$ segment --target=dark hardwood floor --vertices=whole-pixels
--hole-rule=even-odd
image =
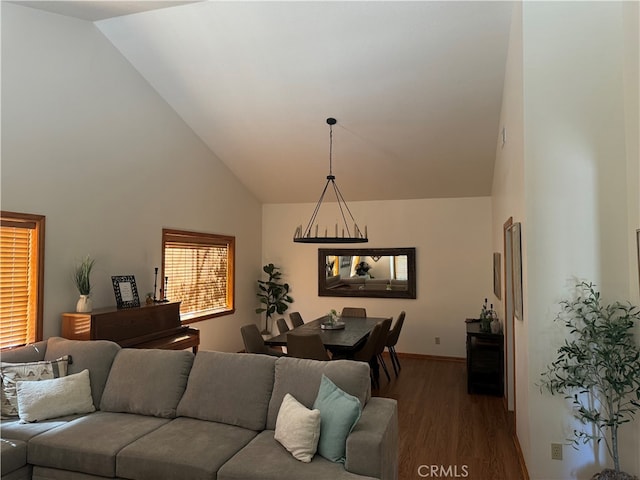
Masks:
[[[380,388],[372,391],[373,396],[393,398],[398,401],[400,441],[399,446],[399,480],[408,480],[427,478],[463,478],[471,480],[525,480],[523,476],[503,405],[503,398],[466,393],[466,366],[464,362],[437,359],[400,356],[402,368],[397,379],[394,375],[389,357],[385,356],[386,363],[390,369],[390,383],[381,370]]]

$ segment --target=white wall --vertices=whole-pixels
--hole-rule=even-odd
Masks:
[[[521,404],[518,388],[518,435],[532,479],[589,478],[608,463],[603,449],[595,450],[588,445],[577,450],[564,448],[564,461],[551,461],[549,443],[564,441],[574,427],[569,403],[560,398],[541,394],[536,384],[546,364],[553,360],[565,334],[563,327],[553,322],[560,299],[568,296],[575,277],[596,281],[606,300],[637,298],[630,271],[637,266],[629,244],[638,222],[638,182],[626,180],[630,171],[637,180],[638,156],[637,112],[629,114],[629,105],[638,105],[637,82],[637,54],[629,54],[627,48],[637,53],[637,17],[625,31],[625,7],[619,2],[529,2],[522,5],[522,62],[516,57],[508,66],[508,76],[518,77],[522,68],[522,94],[517,87],[505,89],[503,115],[516,114],[523,103],[524,198],[523,227],[524,320],[521,331],[516,330],[517,363],[530,367],[523,378],[518,377],[518,385],[524,385],[525,404]],[[507,170],[521,168],[517,153],[499,155],[494,186],[494,241],[512,199],[518,205],[522,205],[522,194],[509,194]],[[623,428],[622,469],[638,474],[638,428]]]
[[[526,252],[526,232],[524,178],[524,153],[522,35],[522,3],[514,4],[503,92],[503,99],[499,129],[505,128],[506,140],[503,146],[501,133],[497,135],[498,141],[492,191],[493,250],[502,253],[503,265],[505,260],[503,226],[509,218],[522,224],[523,230],[522,248]],[[510,391],[509,408],[515,409],[519,442],[525,457],[530,450],[529,441],[528,398],[528,341],[528,321],[515,319],[512,329],[508,321],[505,326],[505,336],[507,343],[507,387]],[[504,311],[506,280],[503,274],[502,279],[503,296],[497,307],[501,318],[506,318]],[[527,271],[526,254],[523,259],[523,272]],[[518,361],[513,363],[513,353],[515,349]],[[526,274],[522,280],[526,281]],[[515,380],[513,373],[515,367]]]
[[[317,297],[317,250],[327,245],[294,244],[292,240],[296,226],[307,223],[314,207],[314,204],[271,204],[263,206],[263,263],[273,263],[282,268],[286,281],[290,283],[295,302],[290,308],[300,311],[305,320],[317,318],[333,308],[339,310],[344,306],[364,306],[370,316],[397,316],[401,310],[406,310],[407,316],[397,348],[397,352],[460,357],[465,357],[465,317],[477,317],[485,297],[490,298],[493,287],[491,244],[491,202],[489,197],[394,201],[349,202],[349,206],[361,228],[368,226],[369,243],[356,245],[364,247],[416,247],[417,267],[417,299],[390,299],[327,297]],[[321,232],[327,224],[334,229],[336,221],[332,214],[332,203],[323,206],[318,218]],[[434,341],[435,336],[441,337],[441,345],[436,345]],[[340,188],[348,195],[348,185]]]
[[[74,310],[78,295],[71,279],[74,263],[87,253],[95,258],[93,307],[115,305],[110,275],[134,274],[140,295],[153,291],[153,271],[161,262],[161,229],[165,227],[234,235],[237,243],[236,282],[237,314],[194,324],[202,331],[202,348],[236,351],[242,348],[239,326],[255,320],[255,279],[260,275],[261,209],[260,205],[91,23],[2,2],[2,209],[46,215],[44,336],[60,334],[60,313]]]

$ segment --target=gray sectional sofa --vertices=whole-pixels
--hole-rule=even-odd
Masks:
[[[57,359],[69,355],[68,376],[89,369],[91,395],[95,412],[42,420],[34,423],[22,423],[16,418],[2,420],[2,480],[26,479],[43,480],[83,480],[109,478],[151,480],[173,479],[266,480],[316,480],[396,479],[398,468],[398,428],[397,405],[395,400],[371,397],[368,364],[343,360],[327,362],[248,354],[201,351],[196,354],[186,351],[122,349],[117,344],[105,341],[75,341],[54,337],[45,341],[2,353],[2,362],[18,363]],[[360,417],[346,440],[346,455],[343,463],[330,461],[317,454],[309,464],[295,459],[273,436],[280,406],[287,392],[308,408],[313,406],[323,374],[344,391],[358,398],[364,406]]]

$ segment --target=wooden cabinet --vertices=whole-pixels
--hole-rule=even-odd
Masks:
[[[199,331],[182,325],[180,319],[180,302],[171,302],[124,309],[109,308],[97,309],[88,313],[63,313],[61,333],[64,338],[79,340],[108,340],[116,342],[123,347],[146,348],[179,349],[192,348],[196,351],[199,344]]]
[[[481,332],[479,322],[467,323],[467,337],[466,341],[467,359],[467,387],[468,393],[482,393],[503,396],[504,388],[504,335]]]

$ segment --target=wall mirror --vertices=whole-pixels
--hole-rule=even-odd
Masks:
[[[353,249],[327,248],[318,250],[318,296],[355,297],[396,298],[416,298],[416,281],[415,248],[361,248]]]

